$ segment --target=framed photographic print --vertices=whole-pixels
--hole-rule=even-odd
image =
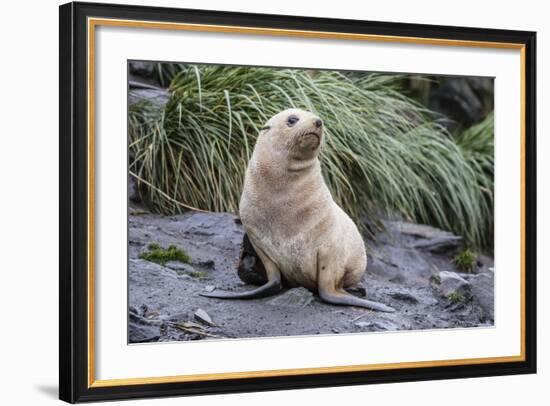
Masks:
[[[535,33],[531,32],[69,2],[60,7],[60,396],[67,402],[331,386],[528,373],[536,372],[536,280]]]

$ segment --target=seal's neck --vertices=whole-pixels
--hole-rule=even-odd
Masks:
[[[276,156],[278,153],[272,153],[271,156],[259,158],[255,152],[249,164],[249,169],[253,172],[257,174],[259,179],[261,179],[264,183],[273,185],[274,184],[278,185],[291,184],[304,178],[308,178],[312,179],[318,176],[321,177],[320,165],[319,161],[316,157],[306,160],[289,159],[283,156]]]
[[[289,172],[295,173],[300,172],[307,172],[317,168],[319,164],[317,157],[314,157],[309,159],[303,160],[289,159],[287,164],[287,168]]]
[[[256,145],[251,161],[252,170],[260,174],[262,179],[271,180],[278,184],[292,183],[295,180],[305,177],[310,177],[321,176],[319,160],[316,155],[305,159],[298,159],[290,155],[289,151],[274,147],[268,140],[259,140]]]

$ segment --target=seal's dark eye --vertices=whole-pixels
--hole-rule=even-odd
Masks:
[[[287,122],[288,126],[292,126],[296,124],[299,120],[299,117],[295,115],[291,115],[287,118]]]

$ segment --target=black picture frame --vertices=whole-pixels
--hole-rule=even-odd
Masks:
[[[333,19],[136,6],[84,3],[68,3],[60,7],[59,47],[60,51],[60,104],[59,109],[60,137],[59,146],[60,216],[59,288],[60,334],[59,349],[60,357],[59,398],[71,403],[84,401],[256,391],[459,378],[536,373],[536,82],[536,36],[535,32]],[[524,226],[525,232],[524,279],[524,359],[519,361],[479,364],[422,367],[356,372],[316,373],[301,375],[214,380],[189,382],[154,383],[95,387],[90,385],[88,373],[88,300],[89,288],[86,273],[88,262],[88,221],[87,212],[90,199],[87,187],[87,128],[88,122],[87,95],[87,20],[90,17],[249,27],[309,31],[338,32],[373,35],[519,44],[525,53],[524,108],[525,155],[524,180]]]

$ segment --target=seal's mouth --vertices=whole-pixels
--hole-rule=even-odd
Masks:
[[[302,135],[303,138],[310,136],[315,136],[317,138],[317,142],[320,143],[321,135],[319,132],[307,132],[303,134]]]
[[[292,139],[292,143],[294,148],[302,150],[302,152],[307,152],[308,154],[316,151],[320,148],[322,140],[323,133],[322,128],[316,128],[312,126],[308,126],[298,133],[294,135]]]

